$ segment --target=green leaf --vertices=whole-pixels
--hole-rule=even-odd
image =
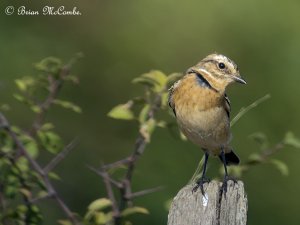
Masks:
[[[183,141],[187,141],[187,137],[180,131],[180,139]]]
[[[51,153],[55,154],[59,152],[63,149],[63,142],[61,138],[55,133],[51,131],[43,131],[41,130],[37,132],[37,134],[42,145],[45,149]]]
[[[40,129],[43,131],[47,131],[50,130],[54,128],[54,125],[51,123],[45,123],[45,125],[44,123]]]
[[[78,84],[79,82],[79,78],[77,76],[71,75],[69,75],[63,78],[65,79],[63,80],[70,81],[75,84]]]
[[[145,139],[147,143],[148,142],[149,143],[151,139],[151,136],[156,127],[156,120],[152,118],[148,120],[142,124],[140,128],[140,132]]]
[[[29,164],[27,159],[23,156],[21,157],[19,157],[16,162],[18,168],[23,172],[24,172],[28,171],[29,167]]]
[[[42,112],[41,108],[37,105],[34,105],[30,107],[31,110],[36,113],[41,113]]]
[[[27,208],[26,205],[18,205],[17,208],[17,210],[23,213],[26,213],[27,212]]]
[[[35,81],[33,78],[34,77],[27,76],[25,77],[24,77],[20,79],[16,79],[15,82],[17,86],[20,91],[24,92],[28,90],[28,88],[32,87],[36,82]]]
[[[128,120],[133,120],[135,118],[133,112],[131,110],[132,103],[130,100],[129,102],[125,104],[121,104],[116,106],[109,112],[108,112],[107,116],[108,116],[115,119]]]
[[[169,93],[167,92],[166,92],[162,94],[161,97],[161,104],[162,108],[164,108],[168,106]]]
[[[5,153],[9,153],[13,151],[14,151],[14,147],[13,149],[14,143],[11,137],[7,136],[7,134],[3,134],[5,135],[1,136],[1,152]]]
[[[32,101],[28,99],[21,95],[17,94],[13,94],[13,97],[18,101],[27,105],[31,105],[30,106],[34,105]]]
[[[140,123],[144,123],[148,118],[148,115],[149,111],[151,108],[149,104],[145,104],[141,111],[139,115],[139,121]]]
[[[161,128],[166,128],[168,124],[166,123],[168,122],[162,120],[157,122],[157,126]]]
[[[41,191],[39,191],[37,195],[38,198],[42,198],[48,196],[48,192],[43,190]]]
[[[275,159],[271,159],[270,162],[271,163],[279,170],[282,175],[287,176],[289,174],[289,170],[287,165],[283,161]]]
[[[247,169],[249,167],[242,165],[238,165],[240,166],[233,166],[226,168],[228,169],[228,173],[232,175],[232,176],[237,178],[241,178],[243,174]],[[222,167],[221,166],[221,171],[224,172],[224,168]]]
[[[38,154],[38,146],[35,140],[36,139],[34,139],[28,135],[24,134],[22,134],[21,136],[20,134],[20,139],[23,143],[25,148],[28,152],[32,158],[36,158]]]
[[[258,153],[252,153],[254,154],[250,154],[248,158],[249,161],[256,162],[261,162],[263,160],[261,155],[257,154]]]
[[[112,204],[111,200],[110,200],[106,198],[102,198],[98,199],[94,201],[88,206],[88,210],[91,211],[95,211],[102,210],[106,208],[111,206]]]
[[[61,180],[61,179],[58,174],[57,174],[53,172],[49,172],[48,174],[49,178],[53,179],[54,180]]]
[[[80,107],[73,103],[68,101],[57,99],[56,98],[53,102],[53,103],[62,107],[68,109],[72,110],[77,113],[82,113],[82,109]]]
[[[284,144],[288,145],[295,148],[300,148],[300,139],[295,136],[294,133],[290,132],[288,132],[285,134],[284,141],[283,139]]]
[[[18,191],[18,187],[14,185],[7,185],[4,190],[4,192],[5,196],[9,198],[13,198],[17,195]]]
[[[20,193],[21,193],[29,199],[32,197],[32,194],[28,189],[22,188],[19,189]]]
[[[145,208],[136,206],[134,207],[127,208],[121,212],[121,216],[124,217],[134,214],[140,213],[141,214],[149,214],[149,211]]]
[[[28,100],[24,99],[26,98],[21,95],[17,94],[13,94],[13,97],[17,100],[21,102],[25,102]]]
[[[24,84],[23,80],[19,79],[16,79],[15,82],[17,86],[19,89],[19,90],[24,91],[28,88],[27,87],[25,83]]]
[[[153,70],[148,73],[143,74],[139,77],[136,78],[131,82],[135,83],[144,84],[142,85],[150,86],[154,92],[159,92],[166,88],[167,80],[167,76],[163,73],[162,72],[157,70]]]
[[[61,68],[62,67],[62,63],[60,59],[53,57],[48,57],[42,60],[38,63],[35,64],[35,68],[38,70],[48,73],[57,74]]]
[[[95,214],[94,215],[96,224],[102,225],[106,225],[108,222],[112,220],[112,214],[110,213],[105,214],[104,212],[95,212]]]

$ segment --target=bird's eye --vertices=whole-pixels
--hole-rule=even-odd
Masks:
[[[225,68],[225,64],[223,63],[219,63],[218,66],[220,69],[224,69]]]

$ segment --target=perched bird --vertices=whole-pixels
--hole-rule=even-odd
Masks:
[[[230,179],[227,172],[227,165],[234,164],[239,164],[239,159],[230,146],[231,137],[230,126],[230,102],[225,92],[228,85],[235,82],[246,84],[246,80],[242,79],[237,66],[232,60],[225,56],[220,54],[210,54],[193,67],[189,68],[184,76],[174,84],[169,90],[169,105],[172,109],[177,120],[178,125],[183,133],[189,140],[202,148],[205,153],[205,158],[203,168],[202,177],[198,180],[193,192],[200,188],[203,195],[203,184],[210,181],[205,177],[207,163],[209,155],[219,156],[224,165],[225,173],[223,187],[226,192],[227,182]]]

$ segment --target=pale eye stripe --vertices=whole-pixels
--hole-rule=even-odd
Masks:
[[[202,68],[199,68],[199,71],[201,71],[208,75],[209,77],[215,80],[217,80],[216,77],[214,77],[211,73],[206,70]]]

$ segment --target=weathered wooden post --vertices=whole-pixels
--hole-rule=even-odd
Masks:
[[[204,185],[205,195],[203,196],[200,190],[192,194],[193,185],[188,185],[181,189],[173,200],[168,217],[168,225],[246,225],[247,221],[247,197],[244,190],[244,186],[243,182],[239,181],[236,184],[232,181],[228,181],[227,193],[224,195],[221,190],[222,183],[216,181],[212,181],[209,183]]]

